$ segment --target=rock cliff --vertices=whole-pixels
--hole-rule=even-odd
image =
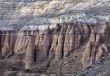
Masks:
[[[61,59],[68,57],[71,53],[76,51],[78,49],[84,45],[85,45],[85,49],[83,50],[82,63],[85,68],[92,65],[95,62],[107,55],[109,51],[108,49],[109,43],[109,22],[102,23],[93,25],[89,25],[85,23],[75,22],[71,23],[60,23],[56,25],[56,28],[50,29],[48,26],[48,29],[41,31],[40,30],[34,31],[28,31],[30,30],[24,31],[19,31],[17,32],[13,30],[14,31],[1,31],[0,37],[1,43],[0,42],[1,47],[1,51],[0,49],[1,54],[4,58],[8,58],[11,56],[25,53],[26,55],[26,59],[33,63],[38,64],[38,65],[42,63],[42,64],[46,62],[46,65],[50,63],[52,62],[50,61],[58,61]]]

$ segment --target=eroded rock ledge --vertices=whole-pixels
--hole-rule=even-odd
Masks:
[[[3,58],[8,58],[14,55],[19,54],[25,53],[26,60],[24,61],[26,64],[25,68],[28,69],[33,67],[29,66],[35,63],[39,65],[42,64],[42,65],[44,64],[51,63],[51,61],[57,61],[66,57],[72,53],[70,52],[74,52],[75,51],[83,45],[85,45],[85,49],[83,50],[83,54],[82,61],[83,67],[87,67],[93,64],[94,62],[103,57],[109,52],[109,45],[110,39],[109,41],[110,33],[110,23],[108,22],[101,24],[95,24],[77,23],[66,23],[58,24],[57,23],[56,28],[52,29],[49,28],[43,31],[36,30],[32,31],[27,30],[15,32],[14,30],[10,31],[0,31],[0,50],[1,56],[5,57]]]

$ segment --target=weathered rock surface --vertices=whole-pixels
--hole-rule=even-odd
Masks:
[[[31,69],[33,64],[35,60],[35,50],[34,37],[32,36],[27,36],[28,40],[28,43],[26,51],[26,58],[25,65],[25,69]]]
[[[50,45],[51,47],[51,33],[49,27],[46,31],[45,29],[43,40],[42,38],[42,34],[40,37],[41,40],[38,42],[40,42],[39,46],[37,50],[36,56],[37,62],[41,62],[46,61],[48,60]]]
[[[59,60],[59,59],[63,58],[63,52],[64,54],[63,49],[65,36],[65,33],[67,29],[67,25],[64,25],[61,29],[60,33],[59,34],[58,40],[58,44],[56,48],[55,55],[55,60]]]
[[[57,23],[56,29],[54,31],[52,37],[53,35],[52,40],[52,42],[51,47],[49,53],[49,61],[50,61],[55,58],[55,55],[57,54],[55,54],[57,46],[58,46],[58,39],[61,28],[62,27],[58,24]]]
[[[64,57],[66,57],[70,52],[70,43],[71,33],[70,32],[72,31],[70,31],[72,27],[72,25],[68,25],[68,27],[65,35],[64,46]]]
[[[72,53],[81,51],[81,47],[84,46],[84,48],[82,52],[80,53],[80,57],[77,59],[77,56],[76,58],[78,61],[75,61],[75,63],[73,59],[72,63],[67,62],[67,64],[64,64],[64,67],[69,67],[67,68],[69,71],[69,68],[72,68],[68,66],[70,65],[74,63],[75,67],[74,68],[80,64],[80,67],[86,68],[93,65],[96,62],[108,55],[109,51],[109,35],[110,33],[107,33],[110,31],[109,27],[109,23],[107,23],[103,25],[101,24],[92,26],[92,25],[93,24],[89,25],[85,23],[82,24],[77,22],[78,23],[73,23],[65,23],[57,24],[56,28],[51,29],[49,28],[45,30],[34,31],[34,33],[33,33],[30,31],[19,31],[17,32],[1,31],[0,38],[1,42],[0,43],[0,50],[1,56],[8,58],[9,57],[17,55],[24,54],[25,56],[23,62],[25,62],[25,69],[31,69],[36,68],[40,65],[48,65],[52,63],[50,62],[58,61],[64,58],[65,59]],[[79,63],[77,64],[76,62],[77,62]],[[38,65],[37,66],[33,66],[36,65]]]
[[[13,31],[2,31],[1,36],[1,50],[2,56],[7,57],[11,55],[13,52],[14,54],[14,47],[16,39],[16,33]]]
[[[108,51],[107,44],[104,43],[106,40],[103,39],[103,34],[104,34],[106,29],[106,25],[104,26],[102,26],[102,29],[99,25],[100,28],[96,29],[95,28],[93,29],[89,38],[89,40],[86,46],[85,47],[84,53],[83,56],[83,67],[87,67],[86,68],[94,63],[108,54]],[[100,31],[96,31],[100,29],[101,29]],[[106,36],[105,37],[106,39]]]

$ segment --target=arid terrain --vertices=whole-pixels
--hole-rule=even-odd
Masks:
[[[73,75],[83,76],[87,75],[88,76],[97,75],[101,73],[103,76],[103,71],[105,76],[106,72],[108,75],[109,67],[109,49],[110,43],[109,45],[110,27],[109,22],[100,23],[94,24],[88,25],[90,24],[75,22],[73,20],[73,23],[68,23],[56,24],[56,28],[50,29],[48,26],[48,29],[42,31],[36,30],[33,31],[27,30],[17,32],[13,30],[5,31],[1,31],[0,40],[1,38],[1,62],[0,60],[1,67],[0,65],[1,68],[0,73],[1,71],[1,75],[17,75],[21,74],[21,76],[27,74],[34,76],[34,74],[37,76],[40,74],[42,76],[42,74],[47,74],[59,75],[64,75],[68,76]]]
[[[67,0],[69,1],[63,0],[53,0],[49,1],[43,0],[44,1],[32,0],[0,0],[0,76],[110,76],[110,14],[109,16],[110,10],[110,0]]]

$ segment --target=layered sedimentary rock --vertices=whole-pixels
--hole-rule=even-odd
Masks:
[[[70,39],[69,44],[70,42],[70,52],[69,53],[73,51],[74,51],[74,34],[75,30],[74,32],[74,26],[72,26],[70,32],[69,33]]]
[[[23,53],[25,49],[27,44],[26,39],[25,35],[24,37],[24,32],[20,33],[18,31],[17,35],[18,33],[17,37],[14,48],[14,52],[17,53],[23,52],[21,53]]]
[[[70,52],[70,43],[71,33],[70,32],[72,31],[70,31],[72,27],[72,25],[68,25],[68,27],[65,35],[64,46],[64,57],[66,57]]]
[[[21,32],[17,32],[17,37],[14,48],[14,52],[20,54],[18,53],[22,53],[26,52],[26,51],[28,47],[29,42],[28,42],[30,39],[28,36],[32,34],[34,38],[33,39],[35,40],[34,32],[33,34],[32,31],[19,31]],[[34,42],[33,44],[35,44]]]
[[[25,53],[27,61],[26,68],[31,68],[28,66],[32,63],[40,64],[46,62],[55,60],[57,61],[66,57],[81,47],[85,44],[85,49],[83,50],[83,54],[82,61],[83,67],[87,67],[91,65],[97,61],[105,56],[108,52],[109,42],[110,42],[109,37],[110,33],[109,35],[110,28],[109,30],[109,23],[103,24],[98,24],[92,25],[84,23],[76,23],[72,22],[74,23],[64,23],[58,24],[57,23],[56,28],[51,29],[49,28],[45,30],[30,31],[23,31],[13,32],[5,31],[1,31],[0,38],[0,51],[2,56],[7,57],[11,56],[13,52],[13,54],[20,54]],[[29,60],[29,64],[28,62]]]
[[[36,35],[35,42],[36,50],[37,50],[39,43],[40,35],[39,34],[39,30],[38,30],[35,35]]]
[[[38,61],[42,62],[47,60],[48,59],[49,51],[51,44],[51,36],[50,32],[51,34],[50,29],[46,29],[48,30],[45,30],[43,37],[42,35],[40,36],[39,45],[37,50],[36,57],[37,62],[40,62]]]
[[[108,50],[107,45],[105,42],[106,40],[105,41],[104,37],[106,38],[106,36],[104,36],[104,35],[106,29],[106,25],[101,28],[99,28],[96,30],[94,29],[96,28],[92,29],[91,34],[89,38],[89,40],[86,45],[85,48],[83,55],[83,67],[85,68],[93,64],[94,63],[108,54]],[[102,30],[98,31],[97,30],[101,29]],[[104,32],[101,32],[102,31]]]
[[[58,39],[61,28],[61,25],[57,24],[56,29],[54,29],[53,33],[52,37],[53,35],[52,40],[52,42],[51,47],[49,53],[49,61],[50,61],[55,58],[55,54],[58,43]]]
[[[28,40],[28,42],[26,52],[26,58],[25,65],[25,69],[32,69],[32,65],[33,65],[35,58],[34,60],[35,56],[35,50],[34,37],[30,35],[31,36],[27,36]]]
[[[2,31],[1,36],[1,50],[2,56],[7,57],[11,55],[13,52],[14,54],[14,46],[16,39],[16,35],[15,31]]]
[[[64,51],[63,50],[64,46],[65,34],[67,29],[67,25],[64,25],[61,29],[60,33],[59,34],[58,40],[58,44],[56,48],[55,55],[55,60],[59,60],[59,59],[63,58]]]

